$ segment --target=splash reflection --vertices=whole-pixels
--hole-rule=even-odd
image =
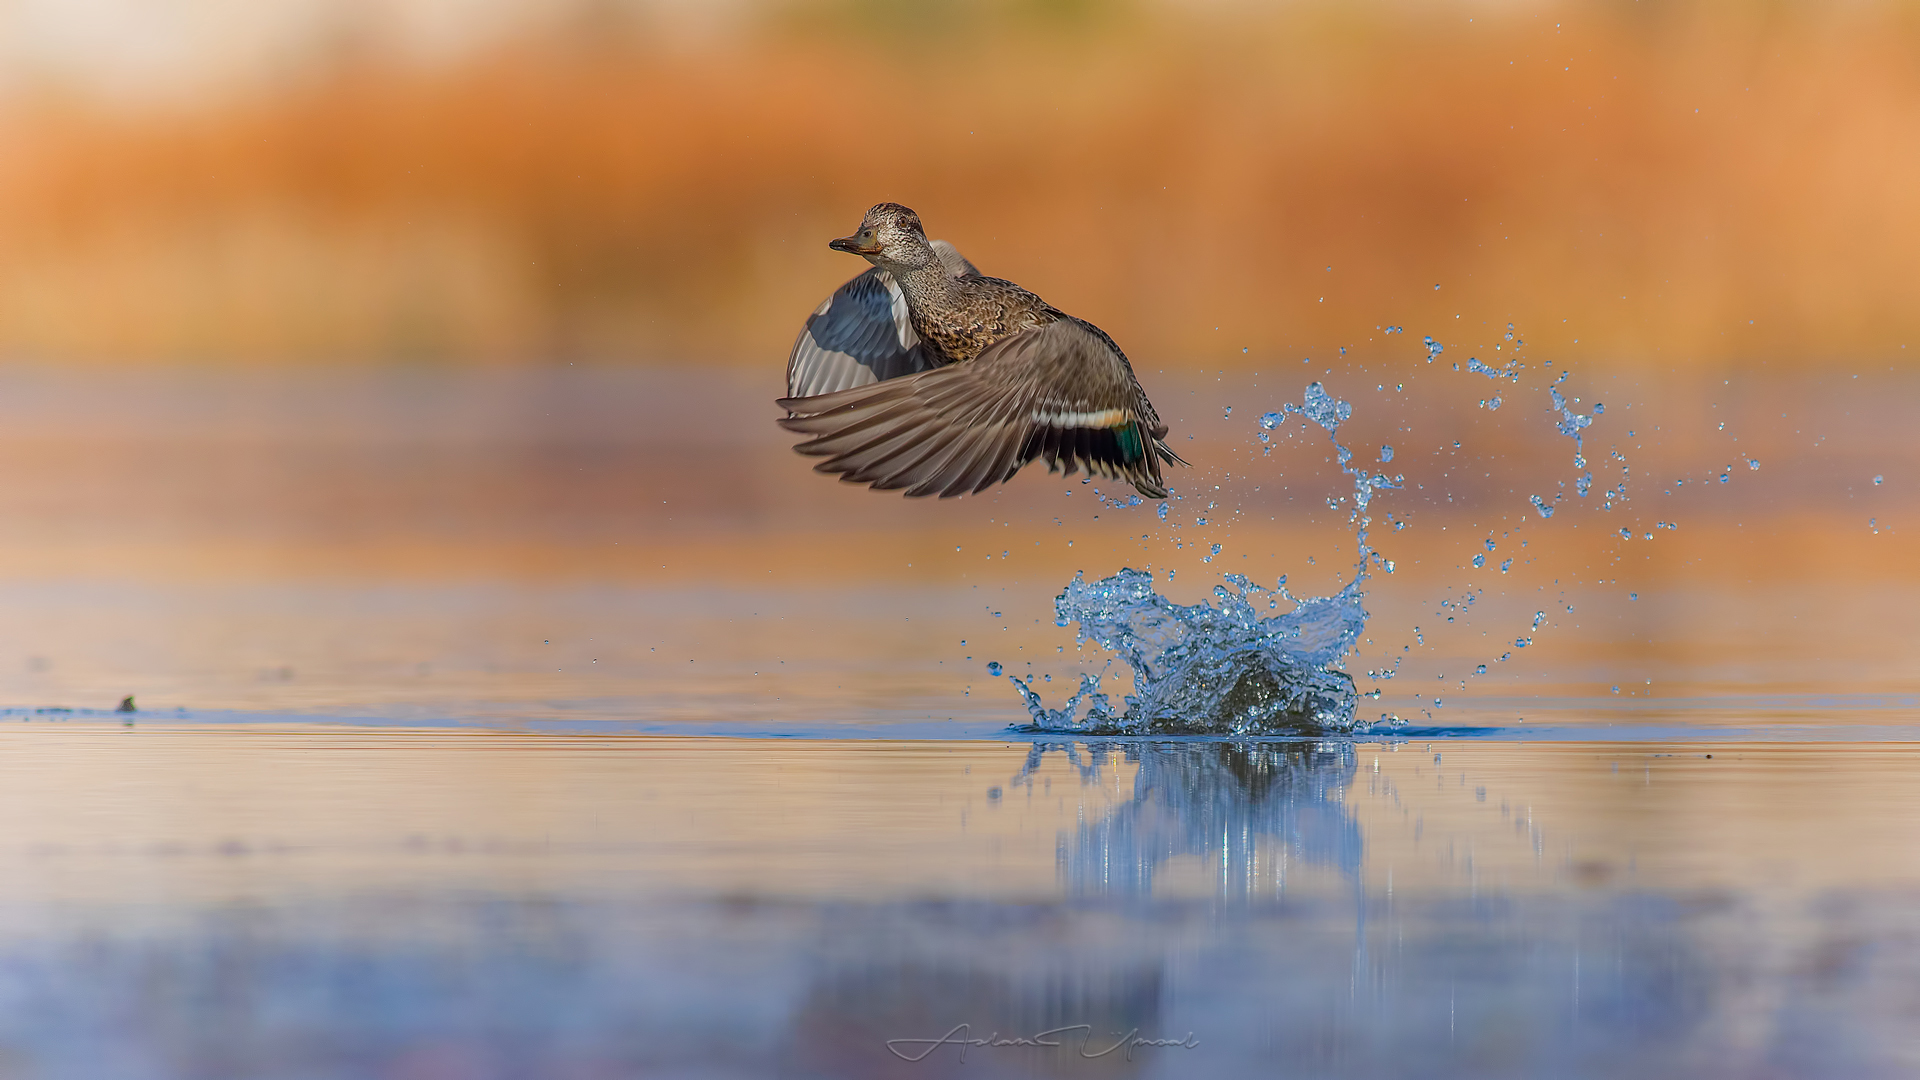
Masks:
[[[1151,895],[1158,870],[1175,858],[1198,857],[1214,876],[1217,896],[1245,901],[1280,896],[1290,868],[1303,865],[1330,869],[1357,881],[1364,856],[1362,833],[1345,802],[1356,771],[1355,749],[1350,743],[1182,742],[1090,742],[1083,751],[1073,743],[1035,743],[1015,783],[1029,785],[1048,753],[1062,753],[1088,783],[1104,783],[1106,774],[1123,762],[1135,766],[1132,798],[1097,820],[1085,821],[1061,837],[1058,858],[1062,880],[1072,895]]]

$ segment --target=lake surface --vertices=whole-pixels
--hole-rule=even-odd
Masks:
[[[1659,371],[1499,383],[1448,368],[1440,364],[1144,376],[1191,461],[1166,520],[1073,479],[1028,474],[982,499],[910,503],[813,476],[772,423],[777,385],[724,371],[0,372],[0,804],[0,1072],[26,1077],[1225,1076],[1905,1076],[1920,1068],[1920,564],[1905,553],[1920,449],[1906,433],[1915,381],[1865,367],[1710,380]],[[993,661],[1059,706],[1082,672],[1101,672],[1118,705],[1127,667],[1055,620],[1054,599],[1071,578],[1145,567],[1176,603],[1208,601],[1226,571],[1326,597],[1354,576],[1353,488],[1323,431],[1256,422],[1316,379],[1353,406],[1339,439],[1400,487],[1374,496],[1366,631],[1350,661],[1369,726],[1343,738],[1109,739],[1014,732],[1029,715]],[[1577,468],[1546,385],[1591,417]]]

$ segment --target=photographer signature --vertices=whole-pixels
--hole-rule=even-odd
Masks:
[[[1093,1026],[1086,1024],[1071,1025],[1042,1031],[1032,1036],[1001,1037],[998,1032],[983,1038],[970,1038],[971,1024],[960,1023],[938,1039],[889,1039],[886,1044],[890,1052],[903,1060],[914,1062],[922,1061],[942,1046],[959,1046],[959,1061],[965,1062],[967,1050],[974,1047],[987,1048],[1022,1047],[1047,1048],[1065,1045],[1058,1037],[1073,1033],[1079,1033],[1079,1055],[1084,1058],[1098,1058],[1120,1051],[1127,1060],[1132,1060],[1135,1050],[1144,1047],[1194,1049],[1199,1044],[1191,1031],[1182,1039],[1157,1039],[1140,1037],[1136,1027],[1102,1049],[1089,1048],[1093,1042]],[[902,1050],[902,1046],[920,1048],[917,1053]]]

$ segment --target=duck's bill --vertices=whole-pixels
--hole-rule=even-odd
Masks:
[[[863,255],[875,253],[879,250],[878,245],[868,246],[862,246],[855,235],[832,240],[829,244],[830,248],[839,251]]]

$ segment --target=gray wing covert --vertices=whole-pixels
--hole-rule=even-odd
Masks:
[[[930,370],[941,365],[942,359],[921,341],[909,322],[906,300],[891,275],[876,266],[848,281],[823,302],[809,318],[795,342],[788,364],[788,398],[812,397]],[[980,276],[977,270],[946,241],[931,242],[944,266],[956,277]]]
[[[983,275],[948,241],[935,239],[929,242],[947,271],[954,277],[963,278],[977,278]]]
[[[788,364],[788,397],[804,398],[825,394],[928,370],[938,365],[907,321],[905,300],[889,273],[873,267],[844,284],[823,302],[809,318],[795,342]]]

